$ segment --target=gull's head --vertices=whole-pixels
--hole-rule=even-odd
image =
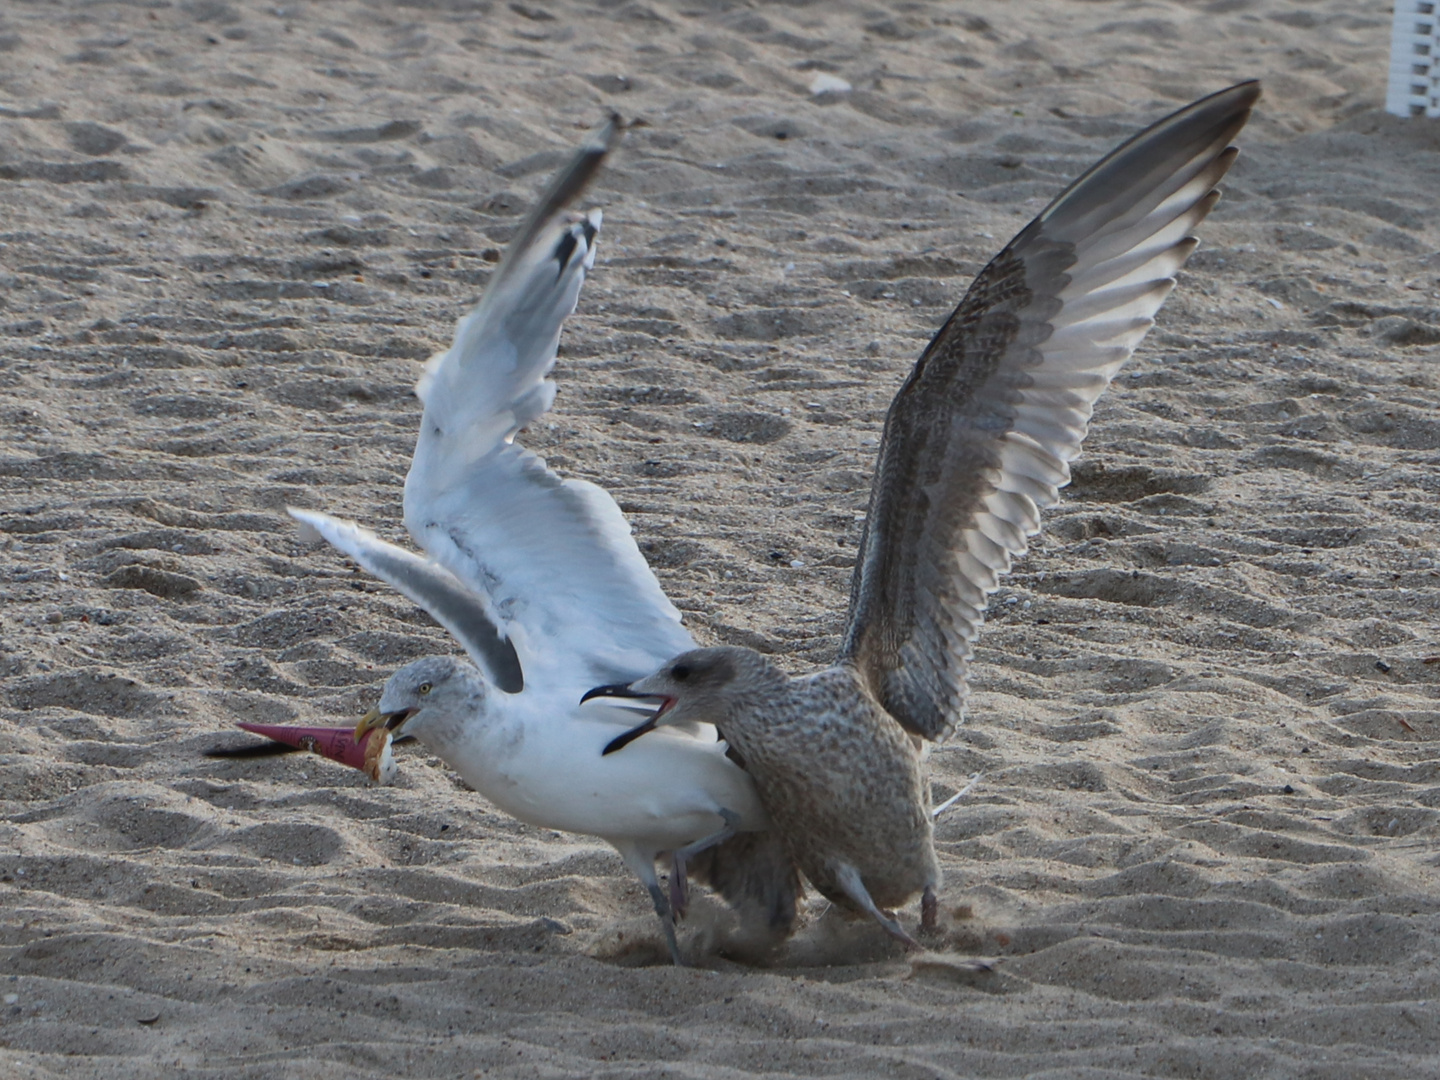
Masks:
[[[358,742],[370,731],[381,727],[395,735],[402,727],[425,742],[426,729],[436,721],[458,719],[473,709],[477,695],[483,691],[477,671],[469,665],[451,657],[433,656],[416,660],[395,672],[385,684],[379,704],[362,718],[354,733]]]
[[[597,697],[652,699],[657,705],[656,712],[642,724],[613,740],[605,749],[606,754],[619,750],[638,737],[662,725],[698,722],[722,725],[735,706],[752,693],[763,693],[776,676],[783,677],[774,666],[753,650],[733,647],[716,647],[689,651],[675,658],[654,674],[629,684],[615,684],[597,687],[586,693],[582,701]]]

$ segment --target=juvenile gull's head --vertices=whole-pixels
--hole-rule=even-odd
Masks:
[[[613,740],[605,749],[606,755],[619,750],[635,739],[661,725],[694,722],[722,725],[733,709],[753,697],[763,699],[768,692],[786,680],[784,674],[755,650],[733,647],[716,647],[689,651],[675,658],[654,674],[630,684],[615,684],[593,688],[581,701],[596,697],[649,698],[658,702],[657,711],[642,724]]]

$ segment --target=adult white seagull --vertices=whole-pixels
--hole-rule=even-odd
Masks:
[[[688,725],[667,738],[644,741],[635,754],[604,756],[604,747],[633,724],[634,713],[612,706],[580,706],[581,693],[598,682],[632,681],[694,644],[643,558],[614,499],[594,484],[558,476],[536,455],[513,442],[518,432],[548,411],[557,391],[551,379],[562,321],[574,310],[586,272],[593,266],[601,213],[571,219],[562,213],[596,174],[619,131],[613,119],[561,170],[513,239],[476,309],[459,322],[451,349],[432,358],[416,389],[424,407],[419,438],[404,490],[404,523],[425,557],[383,541],[353,523],[295,508],[289,513],[428,612],[461,643],[473,663],[433,656],[412,662],[388,679],[378,706],[356,728],[357,741],[373,729],[404,730],[426,745],[498,808],[537,826],[596,836],[612,844],[651,894],[673,962],[682,963],[674,928],[674,907],[683,908],[686,862],[705,852],[693,869],[731,901],[759,907],[771,930],[783,934],[793,925],[799,886],[794,867],[773,835],[750,778],[727,754],[712,725]],[[674,855],[670,897],[658,886],[656,861],[664,852]]]

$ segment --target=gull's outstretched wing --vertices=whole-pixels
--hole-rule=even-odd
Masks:
[[[551,407],[556,386],[546,378],[554,364],[562,322],[575,309],[582,283],[595,258],[594,242],[602,219],[598,211],[578,220],[563,215],[566,207],[586,189],[618,137],[618,121],[614,118],[577,150],[570,162],[558,173],[509,244],[477,307],[459,321],[451,348],[431,358],[416,390],[426,409],[406,489],[407,517],[411,499],[464,481],[475,464]]]
[[[512,442],[518,431],[550,409],[556,391],[551,379],[561,325],[574,308],[587,271],[593,264],[600,214],[569,220],[562,212],[597,172],[618,131],[614,120],[560,172],[511,242],[477,309],[459,322],[452,348],[432,359],[417,390],[425,405],[421,432],[405,487],[405,522],[414,539],[470,591],[484,596],[500,632],[516,650],[527,681],[578,693],[598,682],[637,678],[693,644],[636,545],[628,525],[611,497],[596,485],[557,476],[542,459]]]
[[[1055,503],[1081,445],[1096,400],[1144,336],[1196,242],[1189,234],[1219,199],[1215,187],[1236,157],[1230,142],[1243,127],[1261,89],[1250,81],[1200,100],[1150,127],[1114,151],[1067,188],[980,273],[955,312],[926,349],[888,413],[852,590],[850,620],[840,659],[852,663],[887,710],[909,731],[934,740],[950,733],[962,714],[968,666],[988,595],[1039,527],[1039,510]]]
[[[487,597],[476,595],[439,564],[382,540],[352,522],[340,520],[318,512],[289,508],[290,514],[377,577],[384,580],[423,609],[452,634],[492,684],[509,693],[519,693],[525,685],[517,652],[502,630]]]

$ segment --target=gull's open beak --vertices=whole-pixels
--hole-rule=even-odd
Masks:
[[[377,708],[372,708],[360,720],[354,730],[354,740],[359,743],[373,730],[383,726],[384,722],[382,715]]]
[[[601,697],[611,697],[632,699],[659,698],[664,698],[666,695],[645,693],[632,689],[630,684],[617,684],[600,685],[586,692],[581,699],[582,704],[594,698]]]
[[[623,733],[608,743],[602,751],[602,757],[622,749],[630,743],[656,728],[656,719],[660,713],[656,714],[641,724]]]
[[[357,743],[362,742],[367,734],[374,730],[382,728],[394,734],[416,710],[406,710],[389,714],[382,714],[377,708],[373,708],[362,717],[354,731],[354,738]]]
[[[655,729],[660,718],[676,704],[676,698],[658,693],[649,693],[633,690],[629,684],[610,684],[593,688],[582,696],[581,703],[599,697],[658,700],[660,704],[654,713],[641,724],[621,734],[606,745],[602,752],[602,757],[618,751],[643,735]]]

